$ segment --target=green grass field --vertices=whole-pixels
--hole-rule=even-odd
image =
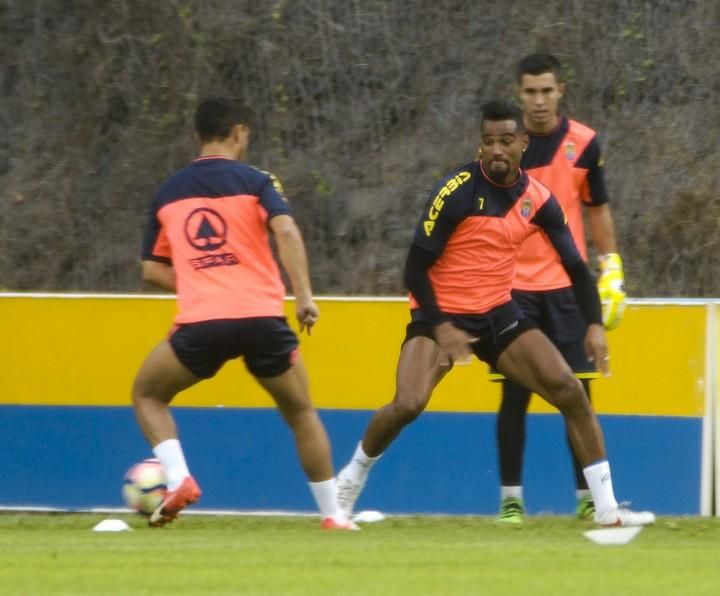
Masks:
[[[594,595],[720,595],[720,519],[660,518],[656,526],[645,529],[626,546],[599,546],[587,540],[581,532],[591,527],[568,517],[531,517],[522,528],[498,527],[490,517],[399,517],[364,526],[362,532],[332,533],[320,531],[318,519],[306,517],[229,517],[188,515],[164,529],[147,529],[143,518],[130,515],[0,513],[0,594],[273,594],[280,595],[371,594]],[[124,518],[135,530],[130,532],[100,533],[90,531],[97,522],[107,517]]]

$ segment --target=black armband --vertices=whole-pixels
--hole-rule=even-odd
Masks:
[[[573,265],[565,265],[566,272],[570,278],[577,303],[588,325],[593,324],[598,324],[602,325],[602,316],[601,303],[595,281],[587,266],[582,260]]]

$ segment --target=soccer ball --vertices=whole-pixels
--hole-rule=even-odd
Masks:
[[[159,506],[163,499],[167,488],[167,483],[165,473],[158,459],[145,459],[131,467],[126,473],[122,489],[123,499],[128,507],[144,515],[150,515]]]

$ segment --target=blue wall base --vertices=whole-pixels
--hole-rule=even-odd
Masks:
[[[76,509],[123,506],[120,491],[124,472],[135,462],[152,455],[129,408],[110,407],[0,406],[0,506],[46,506]],[[498,473],[494,414],[446,413],[427,412],[407,428],[377,464],[357,509],[376,509],[391,513],[495,514],[498,506]],[[315,507],[297,459],[291,434],[275,409],[175,408],[175,414],[188,462],[204,493],[199,507],[210,509],[315,511]],[[660,514],[698,514],[700,502],[701,418],[601,416],[617,497]],[[575,511],[574,480],[562,419],[559,415],[528,415],[525,473],[525,502],[529,513],[571,514]],[[322,410],[321,415],[329,433],[337,470],[347,462],[373,413],[366,411]]]

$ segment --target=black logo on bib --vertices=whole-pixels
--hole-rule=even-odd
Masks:
[[[223,218],[217,211],[204,207],[193,210],[187,218],[185,224],[185,234],[188,241],[194,248],[205,252],[217,250],[226,243],[227,224]]]

